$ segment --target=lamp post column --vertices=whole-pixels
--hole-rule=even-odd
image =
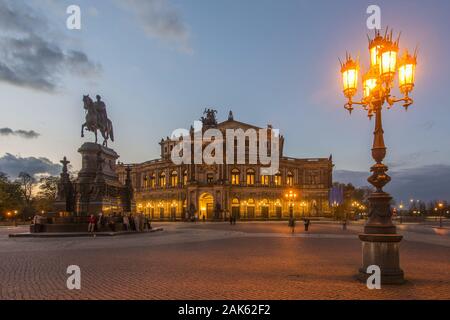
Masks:
[[[367,268],[371,265],[376,265],[380,267],[381,273],[381,283],[386,284],[396,284],[404,282],[404,274],[400,267],[399,258],[399,244],[403,236],[396,234],[396,228],[392,221],[392,213],[390,203],[392,197],[387,193],[383,191],[383,187],[392,179],[387,175],[388,167],[382,163],[386,153],[386,147],[384,143],[382,120],[382,108],[383,100],[374,102],[375,124],[374,138],[372,150],[372,156],[376,163],[371,168],[372,175],[368,178],[368,182],[373,185],[376,189],[369,197],[369,207],[368,220],[364,227],[364,233],[358,236],[362,242],[362,265],[359,271],[359,278],[365,281],[370,274],[367,274]]]

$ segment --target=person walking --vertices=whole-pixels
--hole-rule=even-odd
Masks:
[[[294,234],[295,232],[295,226],[296,222],[293,216],[291,215],[290,214],[289,222],[288,224],[291,229],[291,233]]]
[[[92,213],[88,219],[88,232],[90,233],[94,233],[96,224],[97,220],[96,222],[96,218]]]
[[[304,227],[305,231],[308,231],[310,223],[310,220],[308,219],[304,219]]]
[[[123,220],[123,225],[124,231],[129,231],[129,219],[127,215],[125,214],[124,213]]]
[[[100,212],[97,219],[96,226],[96,230],[98,233],[101,229],[103,221],[103,214],[104,213]]]
[[[129,226],[129,230],[131,231],[135,231],[135,228],[134,219],[131,213],[128,216]]]
[[[344,231],[347,230],[347,221],[345,218],[342,225]]]
[[[151,224],[150,218],[147,216],[145,216],[145,220],[144,225],[145,223],[145,228],[148,230],[146,231],[150,231],[152,229]]]
[[[140,226],[139,222],[140,218],[139,220],[139,216],[138,214],[134,216],[135,229],[138,233],[140,230]]]
[[[144,230],[144,224],[145,222],[144,215],[145,214],[141,213],[139,215],[139,220],[140,232],[143,232]]]

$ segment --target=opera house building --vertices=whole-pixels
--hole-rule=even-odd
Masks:
[[[188,163],[175,164],[170,155],[177,141],[168,137],[160,141],[161,151],[161,158],[137,164],[119,164],[116,169],[121,181],[125,180],[127,167],[131,169],[131,175],[136,211],[148,215],[155,220],[186,220],[190,219],[223,220],[233,215],[239,220],[271,220],[288,219],[291,214],[298,218],[330,215],[329,194],[332,184],[332,158],[291,158],[283,155],[284,136],[279,136],[279,168],[276,174],[266,175],[261,174],[262,163],[247,163],[243,164],[225,163],[220,164]],[[263,128],[234,120],[231,110],[226,121],[218,122],[215,117],[216,110],[208,110],[208,117],[202,118],[203,130],[214,128],[225,134],[226,129],[259,130]],[[273,128],[269,125],[263,129],[270,133]],[[248,151],[248,141],[245,141],[245,150]]]

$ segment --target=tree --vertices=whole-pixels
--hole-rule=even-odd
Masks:
[[[57,188],[59,177],[49,176],[40,179],[38,188],[39,190],[35,198],[34,204],[36,209],[40,212],[41,211],[51,211],[56,197]]]
[[[25,205],[22,210],[22,217],[24,218],[29,217],[33,215],[35,210],[34,209],[32,205],[33,197],[32,198],[33,192],[33,188],[36,184],[36,180],[29,174],[25,172],[20,172],[19,175],[18,182],[20,185],[20,187],[25,204]]]
[[[20,184],[16,182],[11,182],[8,178],[6,174],[0,172],[0,217],[5,217],[6,213],[21,209],[23,205],[23,198],[20,186]]]

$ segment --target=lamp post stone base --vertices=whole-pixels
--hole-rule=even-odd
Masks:
[[[362,266],[359,270],[358,280],[365,282],[371,274],[367,274],[367,268],[371,265],[377,265],[381,271],[381,284],[401,284],[405,282],[403,270],[400,268],[399,255],[399,246],[402,236],[397,234],[360,234],[359,237],[362,242]]]

